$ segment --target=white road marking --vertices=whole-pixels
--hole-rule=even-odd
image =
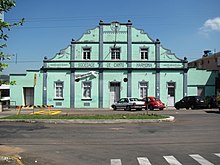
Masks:
[[[183,165],[173,156],[163,156],[170,165]]]
[[[150,160],[149,162],[148,158],[144,157],[138,157],[137,159],[139,163],[139,165],[151,165]]]
[[[111,165],[122,165],[121,160],[119,159],[111,159]]]
[[[220,153],[214,153],[216,156],[220,157]]]
[[[199,163],[199,164],[204,165],[214,165],[214,164],[210,162],[198,154],[190,154],[189,156],[191,157]]]

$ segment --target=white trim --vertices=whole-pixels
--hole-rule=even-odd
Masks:
[[[54,95],[54,99],[63,99],[64,97],[64,82],[59,80],[58,81],[54,81],[54,88],[55,92]],[[61,92],[62,96],[63,97],[57,97],[57,84],[58,83],[62,84],[62,86],[58,86],[60,89],[61,87],[62,93]]]
[[[82,99],[88,99],[88,100],[92,98],[92,82],[90,81],[82,81]],[[84,88],[87,87],[89,88],[89,93],[90,91],[89,95],[91,96],[87,97],[84,97],[84,92],[85,92]],[[88,83],[86,87],[84,84],[84,83]],[[88,84],[89,84],[89,85],[88,86]]]

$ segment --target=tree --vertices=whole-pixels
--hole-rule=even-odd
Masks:
[[[4,60],[8,60],[13,55],[6,54],[1,50],[6,47],[7,47],[7,44],[5,43],[8,39],[9,38],[6,32],[11,30],[12,27],[17,26],[22,26],[24,21],[24,18],[21,19],[21,21],[13,23],[9,23],[4,21],[5,20],[0,18],[0,42],[1,40],[0,49],[0,69],[1,73],[7,66],[8,68],[8,64],[4,63]],[[12,8],[16,6],[15,3],[17,2],[14,0],[0,0],[0,15],[4,15],[2,14],[9,12]],[[0,80],[0,85],[5,83],[7,82],[1,82]]]
[[[7,47],[7,44],[5,43],[9,37],[8,36],[5,32],[10,31],[12,27],[17,26],[23,25],[24,19],[23,17],[20,22],[10,23],[4,21],[4,18],[0,18],[0,52],[0,72],[2,72],[8,65],[4,63],[4,60],[9,59],[13,55],[6,54],[1,50],[6,47]],[[0,16],[4,14],[5,13],[9,12],[14,6],[15,8],[15,0],[0,0]],[[15,84],[15,82],[7,82],[0,80],[0,85],[5,84]],[[1,113],[3,109],[1,99],[0,102],[0,111]],[[1,95],[1,89],[0,92],[0,99],[2,98]]]

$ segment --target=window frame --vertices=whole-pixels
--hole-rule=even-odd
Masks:
[[[92,96],[92,82],[90,81],[82,81],[82,99],[85,100],[91,100]],[[89,90],[89,96],[84,96],[86,95],[85,91],[86,93],[85,89],[86,90],[87,87]],[[87,82],[89,85],[86,85]]]
[[[111,60],[120,60],[121,58],[121,48],[119,47],[112,47],[110,48],[111,56]],[[118,54],[117,55],[117,53],[118,53]]]
[[[144,98],[148,96],[148,81],[140,81],[138,82],[139,86],[139,96],[140,98]],[[146,93],[146,96],[142,96],[144,95],[144,89]],[[142,85],[143,84],[145,85]]]
[[[141,47],[140,50],[140,59],[143,60],[148,60],[149,58],[149,47]],[[145,54],[142,54],[143,53]]]
[[[82,47],[82,59],[85,60],[91,60],[91,47]]]
[[[57,80],[59,81],[55,81],[54,84],[54,88],[55,92],[54,95],[54,99],[64,99],[64,81],[63,81]],[[58,86],[59,85],[61,86]]]

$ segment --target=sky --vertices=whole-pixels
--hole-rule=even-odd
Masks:
[[[31,70],[40,69],[43,64],[43,60],[45,56],[51,58],[62,49],[67,47],[70,43],[72,39],[78,39],[87,31],[94,28],[99,25],[99,21],[110,22],[116,21],[123,22],[132,21],[134,28],[143,29],[153,40],[160,39],[162,46],[168,49],[178,57],[181,58],[187,57],[188,61],[192,61],[202,57],[204,50],[210,50],[213,52],[220,52],[220,0],[159,0],[155,1],[151,0],[111,0],[109,1],[101,0],[17,0],[14,8],[3,15],[6,22],[16,22],[24,18],[26,20],[23,26],[12,28],[9,32],[5,31],[10,36],[7,42],[7,48],[1,49],[8,54],[14,54],[10,61],[4,61],[10,65],[1,74],[9,74],[26,73],[26,70]]]

